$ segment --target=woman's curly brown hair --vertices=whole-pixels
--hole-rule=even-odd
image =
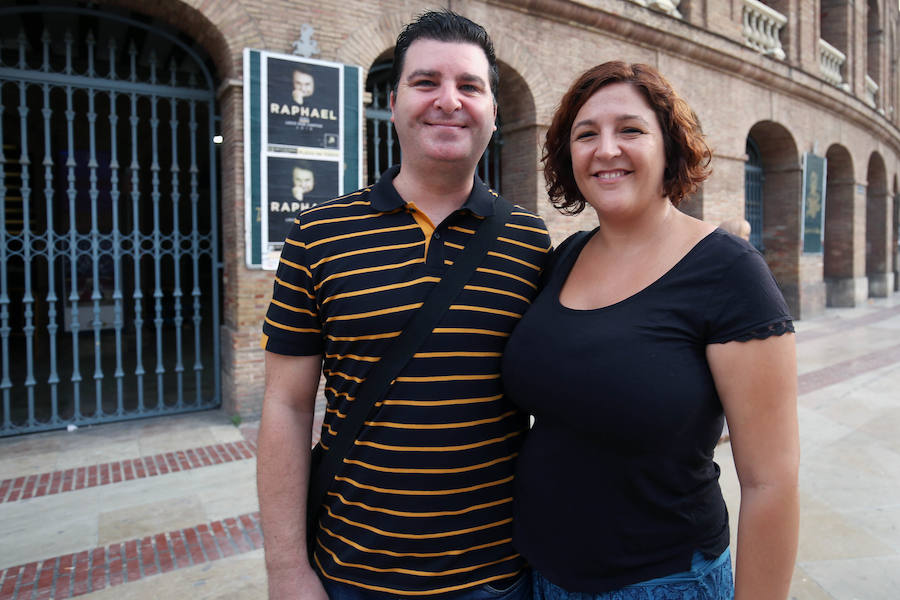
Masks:
[[[669,83],[656,69],[644,64],[628,64],[622,61],[611,61],[593,67],[582,74],[563,97],[546,135],[542,159],[550,202],[562,212],[575,215],[584,209],[586,202],[575,181],[570,150],[570,135],[572,125],[578,112],[591,96],[603,87],[615,83],[630,83],[640,91],[656,115],[662,130],[666,162],[663,178],[663,193],[676,206],[688,195],[695,191],[710,174],[711,151],[706,143],[695,114],[683,99],[678,96]]]

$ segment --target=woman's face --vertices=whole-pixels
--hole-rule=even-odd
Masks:
[[[655,113],[636,87],[628,83],[615,83],[603,87],[593,94],[577,113],[570,132],[570,146],[574,179],[586,202],[594,208],[602,219],[614,219],[634,217],[663,199],[663,178],[665,166],[665,153],[663,135]]]

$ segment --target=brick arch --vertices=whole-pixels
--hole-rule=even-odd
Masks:
[[[853,251],[860,246],[853,241],[862,233],[855,217],[855,195],[856,183],[852,156],[846,147],[835,143],[826,152],[827,165],[825,207],[824,275],[826,284],[826,302],[828,306],[854,306],[866,296],[865,280],[860,278],[864,275],[864,266],[861,253]]]
[[[866,206],[866,255],[865,264],[869,287],[869,295],[873,297],[884,297],[890,295],[893,290],[893,274],[889,267],[890,263],[891,215],[889,211],[888,183],[884,159],[876,150],[869,158],[867,173]]]
[[[547,119],[560,99],[561,91],[546,84],[551,80],[537,61],[533,60],[531,55],[532,50],[526,48],[504,31],[500,30],[493,36],[498,62],[506,65],[508,73],[512,72],[519,78],[529,90],[529,96],[533,113],[529,118],[536,123],[538,119],[538,110],[547,110]],[[503,81],[501,73],[501,86]]]
[[[795,317],[801,317],[803,303],[800,272],[800,227],[801,169],[798,149],[794,137],[784,125],[771,121],[761,121],[752,126],[749,133],[759,150],[764,173],[763,192],[763,221],[762,242],[765,249],[764,255]]]
[[[341,46],[336,59],[346,63],[360,65],[367,70],[373,65],[387,58],[392,57],[397,35],[410,20],[403,12],[391,12],[357,29]]]
[[[250,17],[239,2],[226,2],[217,7],[216,11],[201,12],[189,2],[181,0],[163,0],[159,2],[147,2],[143,0],[98,0],[101,5],[126,9],[160,21],[185,34],[196,44],[205,50],[215,66],[215,75],[220,81],[240,76],[242,47],[265,47],[264,37],[255,24],[255,20]],[[208,17],[212,14],[216,14],[216,23],[212,22]]]
[[[500,81],[498,103],[502,120],[502,130],[503,148],[501,156],[502,183],[503,195],[510,201],[521,205],[533,211],[537,210],[537,199],[539,195],[538,169],[541,132],[536,121],[536,113],[533,95],[527,82],[515,69],[505,62],[499,60]]]

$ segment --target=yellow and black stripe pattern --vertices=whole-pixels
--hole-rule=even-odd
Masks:
[[[536,294],[538,278],[551,243],[542,220],[517,207],[489,254],[423,346],[397,378],[384,401],[377,404],[330,489],[320,524],[314,562],[326,578],[393,597],[437,597],[486,583],[502,586],[521,571],[524,562],[511,546],[513,466],[528,422],[503,396],[500,380],[500,359],[509,334]],[[327,409],[321,441],[326,448],[337,433],[361,383],[471,237],[483,217],[492,214],[495,195],[478,180],[465,206],[436,227],[412,204],[404,203],[392,186],[393,170],[371,187],[320,205],[300,214],[286,241],[264,327],[263,347],[270,352],[295,355],[323,354]]]

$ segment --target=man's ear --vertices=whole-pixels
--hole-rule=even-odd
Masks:
[[[493,126],[492,131],[497,131],[498,127],[497,126],[497,122],[498,106],[496,101],[494,101],[493,106]]]
[[[394,112],[395,100],[396,94],[392,89],[389,96],[389,104],[391,112],[390,122],[394,123]],[[496,106],[495,111],[496,113]]]

